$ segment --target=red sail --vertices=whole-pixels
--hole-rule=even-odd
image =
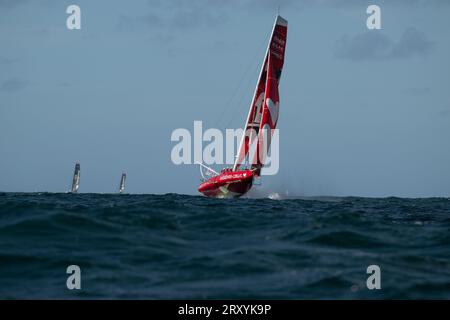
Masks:
[[[268,67],[265,95],[264,107],[262,111],[262,117],[258,134],[257,146],[253,161],[252,162],[252,169],[256,169],[255,175],[259,176],[261,168],[264,167],[265,159],[269,151],[272,136],[278,120],[279,108],[278,80],[274,72],[272,52],[269,52]]]
[[[252,162],[252,168],[256,168],[258,176],[261,168],[264,164],[265,157],[270,146],[270,139],[272,132],[276,127],[278,116],[279,103],[278,86],[284,62],[285,51],[287,32],[287,21],[278,15],[277,17],[270,40],[268,49],[266,53],[260,75],[247,119],[244,133],[233,169],[235,172],[244,163],[246,158],[254,158]],[[250,147],[257,140],[256,155],[249,155]],[[268,132],[269,141],[264,141],[263,127]]]

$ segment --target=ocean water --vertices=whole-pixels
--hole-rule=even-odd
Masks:
[[[385,299],[450,299],[450,200],[445,198],[413,199],[389,198],[324,198],[273,200],[269,199],[247,199],[225,200],[173,194],[161,195],[128,195],[24,193],[0,193],[0,298],[121,299],[267,298],[280,299]],[[77,264],[81,270],[81,290],[68,290],[66,267]],[[379,265],[381,289],[369,290],[366,285],[368,265]]]

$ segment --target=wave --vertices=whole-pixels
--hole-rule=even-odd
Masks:
[[[288,197],[275,201],[266,197],[228,200],[176,194],[153,195],[78,194],[50,193],[0,193],[0,298],[74,298],[64,288],[66,266],[77,263],[82,269],[84,289],[76,298],[288,298],[448,298],[450,259],[449,254],[450,202],[444,198],[421,199],[336,197],[295,198]],[[366,267],[372,264],[380,265],[387,290],[374,294],[365,289]]]

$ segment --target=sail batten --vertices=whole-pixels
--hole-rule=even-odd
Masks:
[[[272,31],[270,39],[263,62],[258,80],[245,124],[244,131],[233,168],[233,171],[239,170],[244,161],[252,159],[252,169],[256,169],[258,176],[260,169],[263,167],[270,143],[263,144],[262,128],[270,129],[270,136],[276,127],[278,116],[279,101],[278,86],[284,62],[285,51],[287,32],[287,21],[280,16],[277,16]],[[256,153],[252,155],[249,154],[250,148],[256,142]],[[261,157],[259,156],[260,150],[264,145],[267,149]]]

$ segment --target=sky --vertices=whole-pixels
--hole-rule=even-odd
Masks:
[[[131,193],[173,193],[196,194],[200,176],[198,165],[173,165],[170,152],[176,143],[170,140],[172,131],[178,128],[193,129],[194,120],[203,120],[203,128],[242,128],[245,120],[270,32],[279,6],[280,13],[289,23],[285,63],[280,85],[280,170],[277,175],[264,177],[262,190],[305,196],[319,195],[384,197],[389,196],[412,197],[450,196],[450,0],[393,0],[389,1],[341,0],[300,0],[294,1],[244,0],[214,1],[210,0],[62,1],[0,0],[0,192],[69,191],[75,162],[81,162],[81,180],[79,192],[117,192],[122,171],[127,171],[127,191]],[[381,7],[381,30],[368,30],[366,8],[370,3]],[[81,9],[81,30],[68,30],[66,7],[76,3]]]

